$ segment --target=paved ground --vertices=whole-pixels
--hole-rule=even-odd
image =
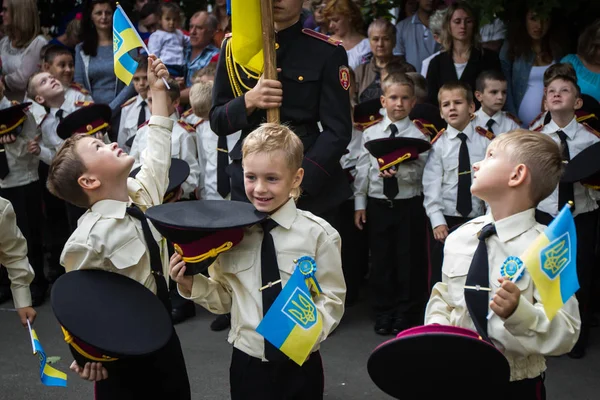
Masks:
[[[68,388],[48,388],[39,383],[37,357],[32,355],[30,342],[26,331],[21,328],[14,312],[0,311],[0,400],[37,399],[84,400],[93,399],[91,384],[81,380],[67,369],[72,359],[66,345],[62,340],[60,329],[48,304],[38,308],[38,318],[35,327],[42,344],[48,355],[63,358],[55,366],[68,374]],[[322,349],[326,378],[326,398],[340,400],[369,399],[389,399],[371,381],[366,370],[366,364],[370,351],[385,339],[374,334],[365,307],[361,305],[348,309],[342,324],[336,332],[325,344]],[[231,349],[226,340],[226,332],[211,332],[209,326],[213,316],[197,306],[198,316],[177,326],[184,350],[192,387],[193,399],[198,400],[228,399],[228,371]],[[572,360],[565,356],[549,360],[546,382],[549,400],[595,400],[599,398],[600,388],[600,327],[593,330],[593,342],[587,356],[580,360]],[[9,302],[0,307],[10,307]]]

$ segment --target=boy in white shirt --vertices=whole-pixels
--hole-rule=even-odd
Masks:
[[[502,110],[505,104],[507,96],[507,80],[500,71],[492,70],[481,72],[476,81],[476,87],[475,96],[481,104],[480,109],[475,112],[475,118],[473,122],[476,126],[480,126],[497,135],[519,128],[522,123],[516,117],[509,113]]]
[[[118,146],[129,152],[129,148],[126,145],[127,140],[136,134],[139,127],[143,125],[149,118],[151,114],[147,99],[148,92],[147,71],[147,60],[143,57],[139,62],[132,79],[137,96],[130,99],[121,106],[121,112],[119,128],[117,139]]]

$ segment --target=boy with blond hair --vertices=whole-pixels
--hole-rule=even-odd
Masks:
[[[519,276],[515,276],[518,272],[505,267],[512,257],[520,256],[546,228],[535,221],[535,209],[542,200],[552,193],[562,174],[562,161],[559,148],[549,137],[522,130],[516,130],[499,136],[490,144],[482,161],[474,163],[471,192],[489,204],[489,213],[464,224],[447,237],[442,272],[442,281],[434,286],[425,314],[425,323],[456,326],[476,330],[482,338],[496,346],[507,358],[510,368],[510,384],[500,398],[545,399],[544,374],[546,369],[545,356],[556,356],[569,352],[577,339],[581,327],[576,297],[572,296],[550,322],[546,314],[538,292],[530,275],[525,271]],[[493,313],[486,319],[490,308]],[[485,289],[476,291],[475,286]]]
[[[303,143],[289,128],[275,124],[263,124],[247,136],[243,145],[243,160],[245,193],[257,210],[271,215],[263,222],[245,229],[243,240],[228,252],[222,253],[209,270],[210,278],[203,275],[185,276],[185,263],[178,253],[171,258],[171,278],[178,282],[178,290],[183,297],[191,299],[214,313],[224,314],[231,311],[231,332],[228,339],[234,346],[230,371],[231,400],[270,398],[322,399],[324,378],[319,346],[339,323],[344,311],[345,284],[341,266],[341,243],[339,235],[326,221],[296,207],[304,172],[302,167]],[[322,325],[322,332],[311,354],[301,367],[289,359],[278,349],[265,340],[256,329],[271,304],[291,276],[297,259],[303,256],[313,257],[317,266],[316,278],[322,290],[314,300]],[[275,278],[266,283],[261,281],[261,276]]]
[[[145,161],[135,178],[128,178],[135,159],[119,149],[116,143],[104,144],[101,140],[88,135],[76,135],[66,139],[52,163],[48,179],[49,190],[55,195],[74,205],[88,209],[64,247],[61,262],[67,272],[82,269],[101,269],[127,276],[135,280],[156,294],[170,313],[170,305],[167,288],[168,254],[167,244],[148,223],[143,212],[148,208],[162,203],[168,184],[168,173],[171,159],[170,152],[171,131],[174,123],[168,116],[168,94],[161,78],[168,78],[167,68],[154,56],[149,56],[148,82],[154,97],[153,115],[150,120]],[[186,400],[190,399],[190,391],[186,368],[177,333],[173,330],[168,352],[161,352],[163,358],[145,368],[132,368],[124,372],[131,379],[111,379],[101,363],[88,363],[81,367],[74,362],[70,367],[84,379],[96,381],[96,399],[154,397]]]

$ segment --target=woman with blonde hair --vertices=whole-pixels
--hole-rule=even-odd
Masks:
[[[329,22],[329,29],[332,39],[339,40],[347,52],[349,67],[354,69],[364,62],[368,61],[366,57],[371,51],[369,39],[364,36],[363,32],[363,21],[360,9],[354,1],[350,0],[329,0],[324,10],[324,16]]]
[[[21,102],[24,98],[28,80],[31,75],[38,70],[40,62],[40,50],[48,41],[40,34],[40,23],[37,6],[35,0],[3,0],[1,14],[3,22],[3,26],[6,36],[0,40],[0,57],[2,64],[1,84],[5,87],[5,96],[9,99]]]

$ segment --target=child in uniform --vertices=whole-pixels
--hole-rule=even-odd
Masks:
[[[426,151],[411,157],[410,162],[402,162],[381,172],[382,165],[378,158],[368,151],[366,145],[373,140],[387,138],[411,138],[425,141],[424,145],[429,149],[429,133],[423,132],[412,123],[408,116],[416,102],[414,84],[404,73],[394,73],[387,76],[382,83],[381,105],[386,109],[386,118],[364,131],[354,180],[355,210],[354,223],[361,231],[364,224],[368,224],[369,247],[371,251],[372,269],[370,275],[373,307],[376,314],[375,332],[384,335],[396,333],[410,327],[409,313],[422,314],[424,302],[423,292],[418,294],[418,288],[426,288],[425,282],[414,282],[418,272],[426,269],[423,256],[426,252],[425,241],[426,237],[422,190],[422,177],[427,155]]]
[[[169,70],[171,77],[184,77],[186,61],[185,58],[185,48],[190,44],[189,37],[184,35],[177,27],[181,12],[179,6],[173,2],[160,4],[160,26],[158,30],[151,34],[148,44],[148,48],[151,53],[162,59]]]
[[[547,317],[538,292],[530,275],[526,271],[513,283],[503,267],[510,257],[520,256],[546,228],[535,221],[535,207],[555,189],[562,172],[562,162],[559,149],[549,137],[521,130],[502,134],[490,144],[483,160],[474,164],[471,192],[489,204],[490,213],[467,222],[447,237],[442,270],[442,281],[434,286],[426,311],[425,323],[456,326],[476,330],[483,340],[489,341],[504,354],[510,366],[511,378],[506,393],[495,392],[495,398],[545,400],[544,373],[546,367],[545,356],[558,356],[569,351],[577,339],[581,327],[575,296],[571,297],[551,321]],[[469,289],[476,285],[493,291]],[[488,321],[487,316],[490,309],[494,312]]]
[[[135,135],[139,127],[143,125],[149,118],[151,113],[147,100],[148,89],[147,74],[147,63],[145,58],[140,61],[132,79],[137,96],[130,99],[121,106],[121,114],[117,142],[119,146],[127,151],[129,150],[126,146],[127,140]]]
[[[247,136],[243,145],[243,158],[245,193],[258,211],[270,214],[270,218],[261,223],[244,229],[244,237],[238,245],[221,255],[209,269],[210,278],[203,275],[185,276],[185,264],[178,253],[171,258],[171,277],[178,282],[178,290],[183,297],[191,299],[214,313],[231,313],[231,329],[228,340],[234,346],[230,370],[231,396],[232,400],[286,398],[317,400],[323,398],[323,369],[318,346],[337,326],[344,312],[345,285],[341,267],[340,238],[337,232],[324,220],[308,212],[297,209],[295,203],[303,176],[303,146],[301,140],[287,127],[274,124],[264,124]],[[255,331],[270,305],[262,303],[265,297],[274,299],[290,277],[297,259],[303,256],[313,257],[317,266],[316,278],[322,290],[320,295],[314,299],[322,324],[322,333],[311,354],[302,366],[297,365]],[[261,276],[271,276],[269,287],[262,290]]]
[[[67,139],[57,154],[51,166],[48,181],[50,191],[58,197],[78,206],[88,208],[64,248],[61,261],[67,272],[80,269],[102,269],[130,277],[157,294],[170,312],[166,279],[164,274],[168,265],[168,252],[165,242],[146,220],[143,210],[162,203],[168,184],[168,174],[170,163],[170,133],[174,122],[168,118],[168,95],[161,78],[168,78],[166,67],[153,56],[149,56],[148,79],[155,98],[154,116],[150,118],[146,161],[135,178],[128,178],[133,165],[134,159],[119,149],[116,143],[108,145],[91,135],[76,135]],[[72,369],[85,379],[96,380],[96,399],[148,398],[190,399],[190,391],[185,364],[177,335],[175,331],[168,345],[171,350],[164,355],[168,357],[141,374],[137,371],[128,371],[132,379],[111,380],[101,363],[88,363],[84,366],[72,365]]]
[[[481,104],[480,109],[475,112],[475,118],[472,122],[477,126],[485,127],[489,131],[497,135],[519,128],[522,123],[516,117],[509,113],[502,110],[506,101],[507,95],[507,80],[500,71],[492,70],[481,72],[477,78],[475,95],[477,99]]]
[[[205,175],[203,170],[204,164],[203,160],[199,159],[199,155],[197,151],[196,136],[196,131],[194,127],[179,119],[176,109],[179,104],[180,92],[179,87],[174,80],[170,80],[169,84],[167,104],[171,119],[176,122],[173,129],[171,141],[171,156],[186,161],[190,168],[190,173],[186,181],[182,186],[183,192],[183,198],[189,198],[193,195],[198,187],[201,191],[204,186],[203,182]],[[148,127],[145,123],[138,130],[132,142],[130,154],[135,159],[134,169],[144,162],[144,157],[143,152],[147,146]],[[150,91],[147,96],[147,103],[152,111],[152,94]]]
[[[431,258],[431,287],[436,282],[440,281],[443,252],[443,244],[451,229],[485,213],[484,203],[470,192],[472,164],[485,158],[485,150],[494,135],[483,128],[471,124],[471,115],[475,107],[471,88],[467,84],[460,82],[450,82],[440,88],[438,96],[441,114],[449,127],[432,140],[432,146],[423,175],[424,205],[433,230],[433,239],[430,250]]]
[[[591,316],[591,306],[593,271],[595,262],[596,228],[599,213],[597,204],[590,189],[578,183],[561,183],[555,186],[553,192],[537,206],[536,217],[539,223],[548,224],[564,205],[568,201],[574,201],[573,213],[577,232],[577,266],[580,289],[577,293],[580,309],[582,324],[581,334],[577,344],[569,354],[572,358],[580,358],[584,356],[589,334],[589,324]],[[545,94],[548,111],[551,116],[551,121],[536,130],[549,136],[562,147],[563,160],[567,162],[589,146],[600,141],[600,134],[584,123],[578,123],[574,112],[581,108],[582,103],[580,90],[575,79],[570,74],[566,75],[555,74],[548,83]]]

